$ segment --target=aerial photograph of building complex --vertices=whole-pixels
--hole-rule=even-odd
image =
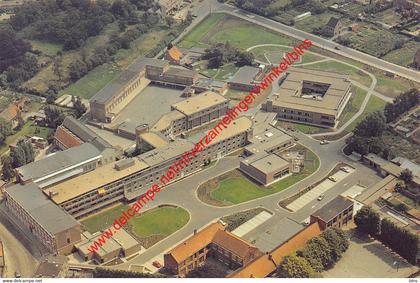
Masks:
[[[195,280],[202,278],[278,279],[309,278],[318,282],[327,279],[361,281],[388,279],[415,283],[420,276],[420,0],[0,0],[0,277],[3,282],[35,282],[98,278],[113,282],[129,278]]]

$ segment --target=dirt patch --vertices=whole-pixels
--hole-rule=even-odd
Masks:
[[[159,235],[153,235],[145,238],[141,238],[137,237],[138,242],[144,247],[146,248],[146,249],[151,247],[152,246],[165,238],[165,236]]]
[[[255,216],[264,211],[265,211],[271,214],[271,212],[264,208],[260,207],[256,208],[255,208],[243,211],[237,213],[222,217],[221,220],[227,223],[226,231],[232,231],[238,227],[251,219]]]

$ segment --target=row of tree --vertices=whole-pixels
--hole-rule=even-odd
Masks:
[[[121,270],[114,270],[102,268],[99,267],[94,269],[93,273],[93,277],[96,278],[165,278],[166,276],[162,274],[156,273],[155,274],[145,273],[136,272]]]
[[[348,248],[349,244],[348,238],[342,230],[338,228],[329,228],[323,232],[320,236],[313,238],[307,242],[304,248],[296,252],[295,254],[285,257],[277,269],[277,276],[281,278],[302,278],[319,277],[322,271],[332,268],[342,255]]]
[[[87,0],[43,0],[32,3],[24,3],[21,7],[17,9],[16,13],[10,20],[11,26],[16,30],[28,29],[25,33],[28,37],[64,44],[64,50],[74,49],[83,45],[87,38],[98,35],[107,25],[115,21],[116,19],[125,23],[139,23],[141,17],[149,19],[150,14],[146,13],[141,13],[158,6],[155,2],[150,0],[145,1],[133,0],[117,0],[112,3],[104,0],[93,1]]]
[[[412,89],[407,91],[396,97],[392,103],[387,103],[384,110],[384,114],[388,123],[396,121],[400,116],[415,106],[420,102],[420,89]]]
[[[3,145],[7,136],[12,135],[13,133],[12,126],[10,122],[8,122],[2,118],[0,118],[0,145]]]
[[[229,42],[224,43],[218,43],[205,50],[205,52],[201,58],[208,61],[208,68],[218,68],[223,65],[227,63],[235,63],[235,65],[240,67],[247,65],[252,65],[254,58],[253,54],[249,52],[241,50],[232,46]]]
[[[415,89],[412,89],[403,93],[395,99],[393,103],[388,103],[386,106],[384,111],[378,111],[370,114],[363,119],[355,128],[351,137],[346,140],[347,145],[344,150],[347,155],[354,151],[364,155],[371,152],[379,155],[385,159],[388,159],[394,157],[390,149],[384,142],[383,135],[387,128],[387,122],[393,121],[402,114],[419,103],[419,90]]]
[[[375,211],[369,206],[365,206],[357,212],[354,218],[354,221],[360,231],[378,239],[394,251],[411,263],[415,264],[418,251],[419,240],[417,235],[404,228],[399,227],[388,219],[381,219],[379,213]]]
[[[78,80],[90,71],[96,67],[112,60],[117,51],[122,48],[126,49],[130,48],[130,43],[136,39],[141,35],[147,32],[151,26],[139,24],[133,29],[128,30],[123,35],[114,34],[112,35],[108,44],[106,47],[99,47],[95,49],[91,56],[86,56],[85,54],[79,59],[70,64],[68,68],[69,70],[70,79],[74,81]]]
[[[13,178],[15,174],[13,169],[20,167],[34,161],[35,159],[35,152],[30,142],[26,142],[22,140],[17,143],[16,147],[12,148],[9,155],[4,157],[3,159],[2,174],[2,178],[7,181]]]

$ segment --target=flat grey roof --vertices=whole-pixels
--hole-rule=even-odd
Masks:
[[[138,158],[144,162],[151,167],[162,163],[170,159],[181,155],[187,151],[189,151],[195,146],[192,142],[185,140],[176,140],[173,142],[169,143],[165,146],[152,150],[138,156]]]
[[[42,159],[28,164],[20,167],[16,169],[21,176],[23,180],[27,180],[31,179],[35,180],[46,176],[67,168],[89,160],[95,158],[99,158],[101,154],[99,150],[96,147],[89,143],[84,143],[80,145],[66,150],[57,152]]]
[[[104,104],[110,100],[111,100],[114,95],[118,94],[120,90],[121,90],[126,86],[129,81],[138,76],[141,71],[144,70],[146,65],[156,65],[161,66],[167,64],[167,61],[151,58],[140,58],[135,61],[126,69],[119,75],[119,77],[109,83],[92,97],[90,101],[93,101],[99,103]]]
[[[338,215],[340,213],[346,209],[353,205],[353,202],[349,199],[340,195],[335,198],[322,207],[312,214],[314,216],[326,222],[328,222]]]
[[[271,218],[265,223],[241,237],[245,240],[251,243],[263,252],[269,252],[285,242],[304,228],[302,224],[296,222],[288,218],[284,218],[280,220],[273,223]]]
[[[245,84],[249,84],[253,82],[256,76],[260,71],[260,69],[256,67],[246,66],[242,67],[236,72],[236,73],[229,81],[229,82],[236,83]]]
[[[262,153],[254,155],[253,155],[244,161],[259,171],[265,174],[269,174],[285,167],[289,166],[289,162],[278,156],[274,154],[271,154]]]
[[[46,197],[39,187],[33,183],[25,185],[15,185],[6,189],[7,194],[9,195],[22,207],[46,230],[53,235],[71,228],[81,224]]]

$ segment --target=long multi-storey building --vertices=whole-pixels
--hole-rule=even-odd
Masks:
[[[153,131],[162,133],[167,137],[173,137],[209,122],[219,118],[226,114],[229,106],[229,100],[221,95],[211,91],[208,91],[188,99],[182,101],[172,105],[171,108],[172,111],[162,116],[155,125],[150,129]]]
[[[336,74],[336,73],[306,69],[298,68],[290,68],[278,91],[262,106],[265,111],[277,113],[277,119],[330,128],[335,127],[351,95],[351,83],[348,75]]]
[[[176,87],[182,87],[189,86],[195,83],[198,78],[197,72],[187,69],[170,66],[168,61],[149,58],[142,58],[137,60],[126,69],[122,73],[118,78],[108,84],[91,98],[90,103],[90,116],[93,121],[105,123],[110,123],[120,112],[126,106],[152,81],[161,84]]]
[[[43,191],[56,203],[76,218],[85,216],[113,203],[123,200],[131,200],[141,196],[155,183],[166,185],[170,182],[162,176],[177,162],[180,168],[171,181],[181,178],[201,169],[205,160],[221,157],[246,145],[252,133],[252,121],[246,117],[240,117],[233,122],[209,143],[207,147],[195,157],[190,156],[190,161],[186,164],[180,162],[184,153],[193,149],[194,145],[191,141],[179,139],[130,159],[126,159],[99,167],[95,171],[87,173],[47,188]],[[192,141],[202,139],[202,134],[192,137]]]
[[[66,254],[71,252],[74,245],[81,240],[81,224],[71,216],[49,200],[42,192],[40,188],[32,182],[31,184],[21,185],[20,184],[7,188],[4,194],[6,207],[17,221],[23,224],[26,230],[40,241],[51,252],[57,254]]]

